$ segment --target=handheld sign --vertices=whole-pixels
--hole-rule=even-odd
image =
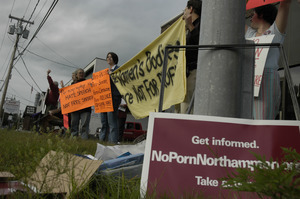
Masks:
[[[112,112],[113,110],[112,96],[111,92],[110,77],[108,73],[108,69],[107,69],[94,73],[93,74],[93,91],[94,99],[95,113],[106,112]]]
[[[61,106],[62,114],[66,114],[72,112],[86,108],[94,105],[92,87],[92,81],[91,79],[76,83],[70,86],[60,89],[60,94]]]

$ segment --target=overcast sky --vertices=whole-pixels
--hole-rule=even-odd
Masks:
[[[160,34],[160,26],[168,21],[182,12],[186,5],[186,0],[102,0],[61,0],[57,4],[44,25],[39,32],[28,48],[32,53],[26,51],[22,57],[31,75],[29,75],[21,59],[15,64],[9,84],[7,97],[14,97],[21,102],[22,111],[28,105],[33,105],[36,93],[41,90],[46,91],[48,87],[48,83],[46,77],[46,71],[51,68],[52,71],[51,75],[54,80],[66,82],[70,80],[71,74],[76,68],[83,68],[91,62],[96,57],[102,58],[106,57],[107,52],[112,51],[116,52],[119,56],[119,65],[122,65],[150,43]],[[9,20],[9,15],[27,20],[29,19],[38,1],[39,0],[1,0],[0,15],[0,88],[2,88],[3,81],[6,77],[16,35],[11,35],[7,34],[8,26],[17,23],[17,20]],[[32,37],[54,0],[40,0],[30,21],[34,21],[34,25],[30,25],[30,34],[27,40],[21,38],[19,43],[20,51],[24,48]],[[34,89],[31,95],[31,86],[33,86]],[[55,61],[61,63],[56,65]],[[2,98],[3,88],[1,93]]]

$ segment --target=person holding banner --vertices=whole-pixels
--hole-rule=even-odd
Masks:
[[[199,45],[200,22],[201,11],[202,7],[202,1],[200,0],[189,0],[183,14],[183,20],[185,20],[187,32],[188,32],[186,38],[186,45]],[[187,113],[195,88],[198,56],[198,49],[186,49],[186,70],[187,84],[187,88],[186,95],[184,100],[180,105],[180,110],[179,112],[183,113]]]
[[[111,143],[117,144],[119,139],[119,135],[118,116],[118,108],[121,102],[121,95],[113,82],[110,77],[111,90],[113,105],[113,112],[105,112],[101,113],[101,119],[102,127],[100,132],[99,139],[104,142],[107,135],[108,130],[109,131],[108,136],[108,141]],[[106,59],[109,66],[109,74],[110,74],[114,71],[120,67],[117,65],[118,61],[118,55],[113,52],[109,52],[107,55]]]
[[[84,139],[88,139],[89,130],[89,126],[91,114],[91,107],[87,107],[87,108],[82,109],[71,113],[71,135],[74,136],[78,136],[78,134],[81,134],[81,138]],[[85,74],[83,69],[78,69],[76,75],[77,79],[76,83],[86,80],[85,78]]]
[[[278,72],[279,67],[278,62],[280,55],[280,48],[270,48],[265,65],[262,78],[260,91],[259,92],[259,96],[254,98],[253,113],[254,119],[275,119],[279,112],[280,101],[281,97],[280,78]],[[274,5],[270,4],[255,8],[254,13],[251,20],[251,28],[246,25],[245,30],[245,37],[247,38],[256,37],[273,34],[275,35],[272,43],[283,43],[285,36],[285,31],[287,26],[289,10],[290,6],[291,0],[284,0],[280,2],[278,11]]]

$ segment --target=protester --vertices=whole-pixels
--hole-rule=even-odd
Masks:
[[[254,119],[275,119],[279,112],[280,100],[281,96],[280,83],[280,77],[278,73],[278,62],[280,55],[280,48],[270,48],[266,61],[263,73],[263,79],[262,77],[261,85],[258,97],[255,97],[254,102],[253,113]],[[245,37],[247,38],[256,37],[260,36],[273,34],[275,35],[272,43],[283,43],[285,36],[285,31],[287,26],[289,10],[290,6],[291,0],[285,0],[280,2],[278,11],[274,5],[270,4],[264,6],[258,7],[254,9],[254,13],[251,20],[251,28],[246,25],[245,30]]]
[[[64,121],[65,123],[65,120],[69,123],[64,125],[70,127],[71,125],[71,113],[67,113],[69,114],[64,115],[64,119],[65,117]],[[72,80],[71,85],[77,82],[77,75],[76,77],[77,70],[75,70],[72,74]],[[63,80],[61,80],[60,85],[61,83],[61,88],[65,87],[64,86]]]
[[[58,107],[57,106],[59,95],[59,91],[58,82],[52,80],[51,76],[50,75],[51,71],[49,68],[47,71],[47,78],[49,86],[49,88],[47,91],[45,102],[46,107],[45,112],[42,112],[43,115],[39,115],[39,117],[37,121],[36,120],[37,124],[42,128],[38,130],[40,131],[40,130],[45,133],[46,133],[49,126],[49,122],[50,120],[48,116],[49,116],[49,111],[54,110]]]
[[[90,107],[79,110],[71,113],[71,135],[73,136],[77,136],[80,134],[82,139],[88,139],[89,130],[89,126],[91,114],[91,107]],[[86,80],[85,78],[85,74],[83,69],[78,69],[76,75],[77,81],[76,83]]]
[[[102,126],[99,138],[101,141],[105,141],[106,135],[107,137],[107,133],[109,130],[108,137],[108,141],[111,143],[117,144],[119,137],[118,115],[118,108],[121,101],[121,96],[117,88],[111,79],[110,80],[113,105],[113,109],[115,109],[111,112],[100,113]],[[106,59],[109,66],[109,74],[110,74],[114,71],[120,67],[118,65],[117,67],[118,61],[118,55],[113,52],[109,52],[107,55]]]
[[[46,106],[46,115],[50,109],[51,110],[58,108],[57,107],[57,106],[59,95],[59,91],[58,82],[52,80],[51,76],[49,75],[51,72],[51,70],[48,70],[47,73],[47,78],[49,85],[48,94],[47,94],[45,102]]]
[[[200,22],[201,11],[202,7],[202,1],[200,0],[189,0],[183,14],[183,20],[185,20],[186,27],[187,31],[186,40],[186,45],[199,45]],[[187,113],[195,88],[197,67],[198,55],[198,48],[196,49],[191,49],[187,48],[186,51],[186,75],[187,79],[186,88],[186,95],[184,101],[180,104],[180,108],[176,107],[176,111],[182,113]]]
[[[118,142],[121,142],[123,138],[124,128],[125,130],[125,125],[127,117],[127,109],[128,111],[127,105],[124,99],[122,97],[121,102],[118,109],[118,114],[119,130],[119,137]]]
[[[77,75],[77,70],[75,70],[72,74],[72,80],[71,85],[77,82],[77,77],[76,73]]]

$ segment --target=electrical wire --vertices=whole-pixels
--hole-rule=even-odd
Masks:
[[[28,20],[29,22],[33,16],[34,13],[40,1],[41,0],[38,0],[38,1],[35,6]],[[25,30],[27,28],[28,24],[29,23],[27,23],[24,29]]]
[[[23,54],[24,52],[29,46],[40,30],[47,20],[50,15],[57,4],[59,0],[54,0],[46,14],[43,19],[39,26],[36,30],[32,37],[26,46],[23,50],[18,56]]]
[[[31,15],[28,20],[29,22],[33,16],[34,13],[40,1],[41,0],[38,0],[38,1],[35,6],[32,13],[31,14]]]
[[[15,0],[13,2],[13,3],[10,13],[11,14],[13,10],[15,4]]]
[[[64,64],[50,59],[37,54],[27,49],[25,49],[26,51],[36,56],[49,61],[54,63],[57,64],[65,66],[72,68],[73,68],[77,69],[81,67],[77,67]]]
[[[3,45],[6,33],[7,33],[8,26],[9,22],[9,17],[7,23],[4,33],[4,34],[0,47],[0,52],[1,52]]]
[[[21,58],[26,68],[28,73],[30,74],[22,57],[21,57],[24,53],[25,51],[31,43],[38,33],[42,27],[45,23],[48,18],[57,4],[59,0],[54,0],[47,12],[39,26],[35,32],[31,39],[21,53],[19,51],[19,53],[15,59],[17,59],[18,60],[14,63],[14,67],[19,60]],[[16,70],[23,79],[30,85],[21,74],[15,67]],[[33,78],[31,79],[35,82]],[[36,82],[35,84],[37,85]],[[38,88],[41,90],[39,87]]]
[[[29,6],[31,2],[31,0],[30,0],[28,4],[24,14],[23,16],[24,18],[28,10]]]
[[[35,18],[34,17],[34,22],[36,19],[39,15],[45,6],[48,1],[49,0],[46,0],[43,5],[39,12],[37,14]]]
[[[8,54],[7,55],[5,62],[4,61],[3,66],[1,70],[2,70],[9,57],[11,53],[12,47],[14,46],[11,46],[11,47]],[[6,67],[2,77],[2,81],[9,67],[9,62],[7,66],[8,67]]]
[[[18,71],[18,69],[15,67],[13,69],[16,70],[20,76],[22,77],[23,80],[30,86],[32,86],[32,85],[30,85],[30,83],[23,77],[22,74]],[[40,91],[39,91],[37,89],[33,87],[33,88],[35,91],[40,92]],[[42,92],[42,91],[41,92]]]
[[[66,61],[74,66],[73,68],[79,68],[81,67],[77,66],[68,60],[64,57],[59,54],[47,45],[43,42],[37,37],[36,38],[36,39],[49,49],[53,52],[58,56],[62,58]]]
[[[35,84],[41,92],[42,92],[42,91],[32,76],[29,71],[22,56],[20,56],[21,59],[26,69],[26,70],[28,73],[30,77]],[[18,51],[19,51],[19,50],[18,49]]]
[[[13,90],[16,94],[12,93],[8,92],[7,93],[13,96],[13,95],[21,99],[31,103],[35,103],[31,101],[27,99],[26,99],[23,97],[16,95],[17,94],[19,93],[16,91],[16,90],[9,86],[10,87],[8,88]]]
[[[9,17],[7,23],[3,38],[1,44],[0,48],[0,52],[1,52],[3,45],[5,37],[7,33],[7,30],[9,22]],[[11,6],[10,14],[11,14],[15,4],[15,0],[13,2],[12,8]],[[4,66],[6,61],[5,61],[3,65]],[[1,69],[2,71],[3,66]],[[2,78],[3,80],[4,75]],[[11,52],[11,49],[10,50]],[[7,61],[7,58],[6,59]]]

